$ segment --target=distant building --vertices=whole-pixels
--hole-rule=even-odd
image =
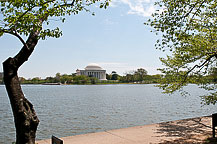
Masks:
[[[77,69],[76,71],[76,75],[85,75],[85,76],[98,78],[100,80],[107,80],[106,77],[106,70],[103,70],[98,64],[92,63],[93,64],[88,64],[90,65],[86,66],[84,70],[81,70]]]

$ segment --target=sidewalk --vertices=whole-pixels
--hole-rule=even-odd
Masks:
[[[167,122],[156,124],[140,126],[120,129],[112,130],[107,131],[103,132],[92,133],[80,135],[65,137],[61,138],[64,142],[64,144],[160,144],[175,144],[173,143],[195,144],[202,143],[204,139],[211,136],[212,129],[211,128],[211,117],[200,117],[196,118],[175,121]],[[51,144],[51,139],[46,140],[36,141],[36,144]]]

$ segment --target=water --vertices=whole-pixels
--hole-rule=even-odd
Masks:
[[[108,130],[148,124],[195,117],[209,115],[216,112],[216,106],[207,106],[201,107],[199,95],[200,95],[206,92],[200,89],[195,85],[190,85],[185,89],[190,92],[191,96],[185,97],[181,96],[178,93],[171,96],[160,93],[162,91],[152,85],[128,85],[79,85],[57,86],[33,85],[23,85],[22,88],[27,98],[32,102],[40,120],[40,124],[37,133],[37,139],[48,139],[53,135],[61,137]],[[11,144],[15,139],[15,131],[11,109],[5,88],[2,84],[0,87],[0,143],[7,143]]]

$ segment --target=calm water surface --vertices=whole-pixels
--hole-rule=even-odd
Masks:
[[[187,97],[180,96],[178,93],[170,96],[160,93],[162,91],[152,85],[80,85],[58,86],[32,85],[23,85],[22,88],[27,98],[32,102],[40,120],[40,124],[37,133],[37,139],[45,139],[49,138],[53,135],[61,137],[108,130],[148,124],[181,119],[209,115],[217,111],[216,106],[205,106],[201,107],[199,95],[206,93],[195,85],[189,85],[186,89],[192,95]],[[0,143],[7,143],[11,144],[11,142],[15,141],[15,131],[11,109],[4,85],[0,85]]]

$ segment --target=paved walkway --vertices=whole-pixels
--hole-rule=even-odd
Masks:
[[[211,117],[200,117],[196,118],[175,121],[167,122],[156,124],[140,126],[120,129],[112,130],[107,131],[103,132],[92,133],[80,135],[65,137],[61,138],[64,142],[64,144],[172,144],[176,143],[187,144],[196,144],[203,143],[203,140],[207,138],[207,137],[211,137]],[[35,142],[38,144],[51,144],[50,138],[49,140],[43,140]]]

